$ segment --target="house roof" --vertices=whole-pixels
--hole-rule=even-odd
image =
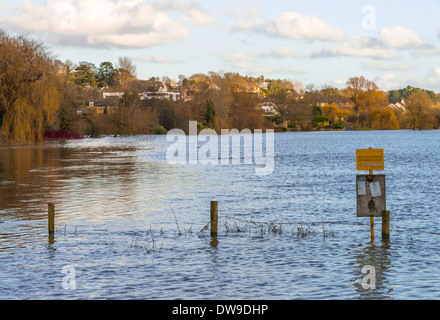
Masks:
[[[408,111],[407,110],[405,106],[398,102],[393,104],[388,105],[388,107],[392,109],[394,111],[400,112],[404,113]]]
[[[89,106],[89,103],[92,102],[93,102],[93,106],[113,106],[116,104],[110,99],[106,99],[102,100],[96,100],[86,101],[86,106]]]
[[[392,104],[401,103],[399,104],[404,104],[404,102],[403,98],[388,98],[389,103]]]

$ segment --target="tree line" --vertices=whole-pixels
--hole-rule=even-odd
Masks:
[[[43,139],[45,130],[58,130],[93,136],[163,133],[172,128],[188,129],[188,121],[197,120],[199,128],[211,128],[219,132],[223,129],[257,129],[274,128],[282,130],[359,129],[391,130],[396,129],[431,129],[440,127],[439,96],[433,91],[412,87],[384,92],[374,82],[362,77],[351,77],[343,90],[328,86],[304,85],[297,81],[244,76],[233,72],[210,72],[206,74],[195,74],[188,77],[180,74],[177,87],[168,77],[139,80],[136,75],[136,67],[128,57],[120,57],[116,63],[105,61],[96,66],[86,61],[76,64],[68,60],[63,62],[54,58],[44,44],[23,36],[11,36],[0,29],[0,142],[27,142]],[[123,92],[122,97],[113,97],[114,112],[106,114],[82,116],[76,111],[88,101],[98,100],[103,92]],[[157,98],[142,100],[139,93],[158,91],[162,89],[177,90],[185,94],[185,98],[177,101]],[[391,101],[404,100],[405,108],[399,110],[390,106]],[[262,105],[272,105],[275,112],[267,114],[261,109]]]

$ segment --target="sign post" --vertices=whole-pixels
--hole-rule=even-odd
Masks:
[[[369,148],[371,149],[360,149],[356,150],[357,168],[358,171],[369,171],[370,175],[373,175],[373,170],[384,170],[384,153],[383,149],[375,149]]]
[[[362,149],[356,150],[357,171],[369,171],[369,175],[357,175],[357,213],[358,217],[370,217],[370,221],[371,241],[374,242],[374,217],[383,217],[383,212],[386,212],[385,179],[385,175],[374,175],[374,170],[384,170],[384,153],[383,149]],[[382,228],[382,234],[384,234],[384,228]]]

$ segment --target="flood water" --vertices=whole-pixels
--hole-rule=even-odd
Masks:
[[[384,131],[348,132],[308,132],[275,134],[275,158],[273,174],[265,176],[255,175],[255,165],[170,165],[165,156],[169,144],[164,136],[110,137],[69,141],[53,141],[31,146],[0,147],[0,299],[305,299],[440,299],[440,210],[439,185],[440,131]],[[370,241],[370,219],[356,217],[356,149],[384,148],[385,156],[385,172],[387,189],[387,208],[391,213],[391,238],[388,243],[381,240],[381,218],[376,218],[375,242]],[[209,222],[211,200],[219,202],[219,234],[213,239],[204,228]],[[49,238],[47,230],[47,208],[49,201],[56,205],[55,235]],[[366,266],[374,267],[374,288],[363,287],[363,278],[372,273],[362,272]]]

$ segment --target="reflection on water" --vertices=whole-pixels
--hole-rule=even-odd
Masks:
[[[358,299],[391,299],[393,289],[389,286],[390,281],[386,279],[391,265],[391,243],[387,241],[388,242],[382,242],[377,244],[373,243],[361,246],[352,251],[354,261],[353,264],[354,267],[353,274],[362,274],[362,277],[368,276],[368,273],[362,273],[362,269],[366,266],[373,266],[375,273],[374,282],[375,286],[374,290],[362,287],[362,281],[358,278],[353,278],[353,283],[356,288],[356,290],[359,294]]]
[[[56,190],[59,186],[56,176],[51,175],[51,170],[60,166],[59,159],[62,152],[60,149],[46,149],[39,146],[34,147],[2,148],[0,153],[1,185],[2,187],[0,197],[1,208],[7,212],[9,209],[18,208],[22,209],[14,212],[14,216],[18,216],[22,219],[33,219],[37,218],[30,208],[36,208],[41,203],[47,202],[47,198],[52,190]],[[42,176],[42,172],[49,173]]]
[[[217,248],[217,247],[219,243],[218,237],[214,236],[211,239],[210,243],[211,247],[216,248]]]
[[[319,132],[275,134],[275,172],[269,176],[256,176],[253,165],[171,165],[166,162],[167,143],[164,136],[89,139],[63,142],[50,142],[24,147],[0,148],[0,258],[2,262],[0,277],[0,298],[12,299],[341,299],[437,299],[440,295],[438,287],[440,258],[437,242],[440,238],[438,210],[440,141],[440,132]],[[378,234],[374,243],[370,243],[369,220],[356,217],[355,180],[355,150],[369,147],[384,148],[387,179],[387,209],[391,211],[391,242],[382,242]],[[211,200],[219,200],[219,235],[213,239],[204,228],[208,221]],[[66,290],[61,285],[66,265],[75,269],[76,290]],[[47,205],[54,202],[56,213],[56,232],[51,238],[47,233]],[[374,266],[376,289],[363,289],[364,266]],[[263,229],[257,222],[278,226],[284,224],[279,233]],[[235,221],[247,221],[248,225],[235,224]],[[381,230],[378,218],[376,231]]]
[[[94,192],[105,192],[108,184],[115,183],[120,184],[122,190],[128,195],[132,190],[125,190],[126,187],[132,187],[132,182],[134,171],[134,163],[127,156],[118,156],[134,150],[133,148],[119,147],[86,148],[78,149],[62,147],[64,145],[39,145],[27,147],[1,148],[0,155],[1,180],[2,191],[0,195],[1,209],[7,212],[15,208],[19,208],[13,215],[22,219],[39,219],[39,208],[55,199],[64,188],[69,188],[69,194],[81,193],[84,197],[93,196],[86,193],[86,187],[90,187]],[[99,160],[99,167],[93,164]]]

